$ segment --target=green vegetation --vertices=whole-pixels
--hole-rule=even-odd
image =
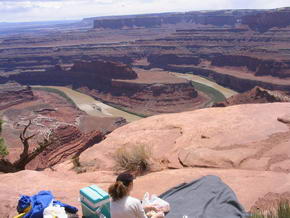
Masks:
[[[68,103],[69,103],[76,107],[76,105],[73,100],[62,91],[59,90],[54,88],[44,87],[33,87],[34,90],[39,90],[43,91],[50,92],[57,94],[66,99]]]
[[[6,146],[4,142],[4,139],[0,137],[0,158],[2,158],[8,155],[9,153]],[[0,120],[0,135],[2,131],[2,126],[3,122],[4,121]]]
[[[150,161],[151,151],[148,146],[144,145],[136,145],[134,146],[124,146],[118,149],[117,150],[114,156],[114,159],[116,163],[116,170],[126,171],[139,173],[141,174],[149,170],[150,168]]]
[[[7,156],[9,153],[7,149],[7,148],[4,143],[4,139],[2,138],[0,138],[0,158]]]
[[[261,212],[255,213],[250,216],[250,218],[289,218],[290,216],[290,206],[288,201],[283,201],[281,202],[280,202],[278,207],[275,211],[265,212]]]
[[[206,105],[208,106],[212,104],[217,102],[224,101],[226,99],[224,95],[219,91],[209,86],[196,82],[192,81],[192,85],[199,91],[204,93],[210,97],[211,97],[211,101]]]

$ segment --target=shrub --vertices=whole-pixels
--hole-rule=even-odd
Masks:
[[[289,218],[290,216],[290,206],[288,201],[281,201],[276,209],[272,211],[264,212],[254,213],[249,217],[252,218]]]
[[[0,135],[2,131],[2,126],[3,122],[4,121],[0,120]]]
[[[7,148],[4,143],[4,139],[2,138],[0,138],[0,158],[8,155],[9,153],[7,149]]]
[[[86,171],[86,169],[85,168],[81,166],[79,159],[79,157],[74,157],[73,159],[72,157],[73,169],[77,174],[85,173]]]
[[[289,218],[290,216],[290,206],[288,201],[280,203],[278,208],[277,213],[278,218]]]
[[[4,139],[0,137],[0,158],[2,158],[8,155],[9,153],[5,144],[4,143]],[[4,121],[0,120],[0,135],[2,131],[2,126],[3,122]]]
[[[114,159],[116,163],[116,170],[118,171],[122,170],[123,171],[133,172],[142,174],[150,169],[150,162],[151,150],[148,146],[144,145],[140,145],[128,146],[124,146],[116,150],[114,157]]]

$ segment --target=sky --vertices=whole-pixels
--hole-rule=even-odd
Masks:
[[[290,6],[290,0],[0,0],[0,22],[18,22],[37,21],[60,20],[73,20],[91,17],[113,15],[142,14],[146,13],[169,12],[182,12],[198,10],[238,9],[269,9]]]

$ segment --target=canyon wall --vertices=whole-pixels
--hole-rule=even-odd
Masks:
[[[65,160],[69,160],[82,152],[93,145],[98,143],[104,139],[103,135],[100,131],[96,130],[86,134],[82,133],[77,126],[69,125],[62,125],[53,130],[53,134],[54,140],[51,145],[50,145],[27,166],[27,169],[43,169],[48,168],[65,161]]]
[[[252,72],[257,76],[264,76],[268,75],[276,77],[283,78],[290,77],[290,60],[284,61],[270,60],[266,60],[255,58],[249,56],[233,55],[218,55],[220,56],[215,56],[212,60],[211,64],[214,66],[224,66],[243,67],[247,67],[248,70]]]
[[[137,113],[145,115],[150,115],[162,113],[169,113],[176,112],[193,109],[201,107],[204,100],[198,93],[194,88],[190,82],[174,83],[150,83],[152,84],[144,83],[134,83],[126,81],[113,81],[112,84],[111,95],[104,95],[101,93],[96,94],[92,93],[95,97],[100,98],[102,101],[121,106],[129,110],[133,111],[137,111]]]
[[[147,15],[139,15],[131,16],[115,17],[100,19],[95,19],[94,24],[94,28],[98,29],[102,28],[104,29],[108,28],[112,29],[133,28],[149,28],[160,27],[166,25],[191,24],[211,25],[220,26],[228,25],[232,26],[236,24],[238,19],[245,14],[252,13],[252,11],[242,10],[238,12],[230,10],[223,10],[219,11],[198,12],[176,13],[153,14]]]
[[[73,64],[69,69],[62,69],[62,67],[58,65],[54,67],[49,68],[43,71],[29,71],[11,75],[7,77],[0,77],[0,81],[4,82],[11,80],[16,81],[22,84],[31,85],[56,85],[65,86],[70,85],[77,88],[83,86],[91,88],[100,89],[106,89],[111,86],[111,79],[132,79],[137,78],[137,75],[131,68],[124,64],[109,61],[97,60],[92,62],[88,61],[78,61]]]
[[[22,103],[31,101],[35,98],[33,93],[30,87],[26,86],[22,86],[16,83],[6,83],[8,84],[4,84],[0,85],[0,110],[2,110],[14,105]]]
[[[209,11],[198,12],[176,13],[153,14],[143,15],[124,16],[108,17],[102,19],[100,18],[94,18],[94,28],[99,29],[111,29],[134,28],[153,28],[160,27],[165,25],[196,24],[204,25],[223,26],[227,25],[229,26],[233,26],[237,24],[243,24],[248,26],[252,29],[256,31],[264,32],[274,27],[282,28],[290,25],[290,8],[280,8],[282,9],[264,10],[231,10]]]
[[[243,78],[236,77],[231,75],[225,74],[220,73],[213,70],[210,70],[198,67],[188,66],[163,66],[162,68],[169,71],[173,71],[183,73],[188,73],[190,72],[196,75],[207,77],[213,80],[217,83],[225,87],[231,88],[232,89],[238,92],[244,92],[254,88],[254,87],[258,86],[267,89],[273,90],[290,91],[290,85],[277,84],[273,83],[256,80],[247,79]]]
[[[265,11],[242,17],[242,23],[247,25],[252,29],[257,31],[264,32],[274,27],[280,28],[284,28],[285,27],[290,26],[290,8],[280,8],[282,9],[275,10]]]

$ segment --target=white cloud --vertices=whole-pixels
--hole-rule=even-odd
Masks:
[[[289,0],[208,0],[129,0],[29,0],[0,0],[0,21],[21,21],[44,20],[78,19],[85,17],[112,15],[134,14],[164,12],[200,10],[216,10],[220,9],[249,8],[253,9],[262,8],[273,8],[290,6]]]

